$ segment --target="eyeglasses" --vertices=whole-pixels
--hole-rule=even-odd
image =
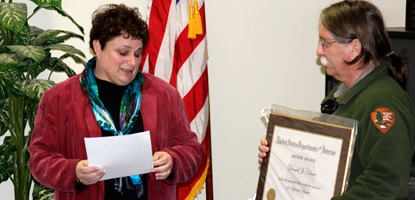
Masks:
[[[336,98],[331,98],[333,99],[330,99],[325,102],[321,105],[321,112],[324,113],[329,114],[333,114],[336,110],[338,108],[338,104],[336,100]]]
[[[329,48],[327,47],[330,47],[331,44],[336,43],[338,42],[336,41],[326,42],[321,39],[320,38],[319,43],[322,45],[323,49]]]

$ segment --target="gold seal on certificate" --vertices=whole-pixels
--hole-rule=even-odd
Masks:
[[[295,199],[303,199],[312,200],[329,199],[334,196],[342,194],[346,188],[357,125],[357,121],[341,117],[306,111],[297,111],[289,110],[289,112],[275,113],[270,113],[269,117],[267,134],[266,138],[268,142],[270,150],[264,159],[261,168],[256,197],[257,200],[268,199],[282,199],[286,200]]]
[[[268,190],[267,195],[267,200],[275,200],[275,198],[276,194],[274,189],[272,188]]]

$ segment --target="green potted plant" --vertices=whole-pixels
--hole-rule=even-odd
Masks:
[[[83,28],[69,15],[61,8],[61,0],[29,0],[37,5],[29,17],[26,3],[15,3],[11,0],[1,0],[0,5],[0,136],[4,136],[7,131],[11,134],[5,137],[3,143],[0,147],[0,183],[10,179],[14,186],[15,200],[28,200],[33,181],[27,165],[29,155],[26,149],[30,142],[31,133],[34,126],[34,119],[38,104],[44,92],[55,84],[50,78],[53,72],[63,72],[69,77],[75,75],[74,71],[62,61],[67,58],[71,58],[77,63],[85,64],[85,55],[79,50],[72,46],[64,44],[67,39],[75,38],[83,40]],[[82,34],[77,34],[69,31],[59,30],[45,30],[28,24],[28,20],[41,9],[46,9],[55,11],[75,24]],[[35,184],[33,197],[37,200],[51,195],[44,191],[45,188]],[[41,80],[37,77],[43,72],[50,72],[48,80]],[[52,56],[52,51],[59,51],[62,55],[58,57]]]

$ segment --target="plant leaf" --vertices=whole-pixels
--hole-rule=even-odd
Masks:
[[[8,89],[7,91],[8,85],[7,80],[6,80],[2,78],[0,80],[0,101],[4,99],[7,99],[8,95]],[[0,72],[0,76],[2,73],[3,72]],[[0,109],[1,111],[1,107],[0,105]]]
[[[33,59],[36,63],[40,63],[45,57],[45,52],[43,47],[41,46],[33,46],[15,45],[10,45],[5,47],[9,48],[12,51],[16,53],[18,55],[23,57],[27,57]]]
[[[36,7],[33,12],[32,15],[34,15],[39,9],[43,8],[48,9],[52,9],[56,11],[63,16],[69,18],[73,24],[75,24],[79,30],[80,30],[82,34],[84,34],[84,30],[82,26],[81,26],[68,14],[62,9],[58,7],[57,7],[54,5],[43,5]]]
[[[31,43],[32,45],[43,46],[53,44],[63,43],[65,41],[71,38],[77,38],[83,41],[84,41],[84,37],[83,36],[69,31],[57,30],[43,30],[36,27],[31,27],[32,37]]]
[[[59,37],[65,40],[65,41],[70,38],[78,38],[83,41],[84,41],[84,37],[81,35],[77,34],[73,32],[67,31],[63,31],[61,32],[66,34],[63,35]]]
[[[6,98],[0,99],[0,137],[4,135],[7,131],[8,129],[7,124],[9,120],[8,113],[8,101],[7,96]]]
[[[42,34],[45,30],[42,29],[38,27],[34,26],[29,26],[30,34],[31,44],[33,45],[42,46],[34,43],[33,44],[33,39],[37,37],[38,37],[38,35]]]
[[[59,58],[62,60],[68,57],[71,57],[76,63],[81,64],[85,66],[86,65],[86,61],[83,59],[77,56],[72,54],[67,53],[63,55]]]
[[[43,5],[53,5],[57,7],[62,8],[61,5],[61,0],[31,0],[31,1],[40,6]]]
[[[3,71],[8,69],[13,68],[19,65],[20,61],[16,54],[12,54],[2,53],[4,54],[0,54],[0,71]]]
[[[0,80],[0,137],[4,135],[7,132],[8,128],[9,117],[8,116],[8,93],[7,89],[8,87],[7,80],[2,78]],[[1,76],[1,75],[5,72],[0,72],[0,78]]]
[[[27,7],[25,3],[0,3],[0,25],[1,25],[9,30],[10,30],[16,35],[22,30],[25,25],[27,21]]]
[[[42,185],[36,181],[33,182],[35,182],[32,194],[33,200],[53,200],[54,198],[54,190],[46,187]]]
[[[13,174],[13,157],[12,157],[14,150],[13,145],[10,140],[10,136],[6,136],[4,140],[2,145],[0,145],[0,183],[4,181],[7,181],[10,175]]]
[[[36,38],[33,38],[32,43],[32,45],[43,45],[41,46],[48,45],[62,43],[67,40],[71,38],[77,38],[83,41],[84,41],[84,37],[83,36],[72,32],[59,30],[48,30],[43,33],[39,34]],[[60,33],[64,33],[62,35],[54,34],[58,32]]]
[[[16,67],[11,69],[3,71],[0,71],[0,77],[2,85],[4,82],[6,89],[10,89],[12,84],[18,80],[20,80],[24,78],[23,73],[24,72],[20,72],[18,68],[20,67]]]
[[[70,45],[62,44],[54,44],[46,46],[46,48],[50,48],[52,50],[58,50],[63,51],[70,54],[76,54],[82,56],[84,59],[85,57],[85,56],[83,52],[76,48]]]
[[[31,34],[33,35],[37,35],[36,36],[45,31],[44,29],[43,31],[43,29],[36,26],[29,26]]]
[[[38,107],[39,101],[34,100],[32,99],[28,99],[28,101],[26,101],[26,114],[28,121],[29,126],[30,128],[28,138],[31,138],[31,135],[33,131],[34,127],[34,122],[36,115],[36,114]]]
[[[7,99],[8,95],[7,89],[8,85],[7,80],[1,76],[5,73],[4,72],[0,72],[0,102],[3,99]],[[0,105],[0,109],[1,111],[1,107]]]
[[[3,34],[0,34],[0,45],[4,45]],[[2,29],[1,27],[0,30]]]
[[[76,75],[76,72],[75,72],[65,63],[60,59],[56,58],[51,58],[50,62],[51,64],[46,66],[50,71],[59,72],[65,72],[68,77],[70,77]],[[66,55],[65,53],[64,57]]]
[[[37,101],[41,101],[40,100],[46,90],[54,86],[56,84],[52,81],[35,79],[28,79],[30,80],[25,80],[16,82],[14,85],[14,89],[19,91],[19,92],[24,94],[26,96]]]
[[[38,35],[34,38],[32,40],[32,45],[41,45],[46,41],[47,41],[56,36],[62,31],[58,30],[48,30],[40,32],[41,31],[39,29],[37,33]]]
[[[6,46],[1,45],[0,46],[0,53],[6,53],[10,51],[5,47]]]
[[[15,39],[17,40],[13,43],[11,44],[16,45],[30,45],[30,30],[27,24],[25,24],[25,25],[22,29],[16,36]]]

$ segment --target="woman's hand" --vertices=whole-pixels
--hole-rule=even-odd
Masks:
[[[258,159],[260,164],[261,163],[263,162],[263,157],[264,159],[267,155],[267,154],[269,151],[268,143],[265,137],[263,137],[260,142],[261,144],[258,148],[260,152],[259,153],[258,155],[259,159]]]
[[[78,162],[76,166],[76,176],[79,181],[85,185],[89,185],[97,183],[104,175],[105,174],[104,170],[100,170],[98,167],[94,166],[89,166],[88,164],[88,160],[82,160]]]
[[[160,152],[155,152],[153,156],[153,163],[154,167],[152,172],[156,173],[155,174],[156,180],[163,180],[167,178],[170,174],[172,172],[173,166],[173,160],[169,153],[162,151],[158,151]]]

